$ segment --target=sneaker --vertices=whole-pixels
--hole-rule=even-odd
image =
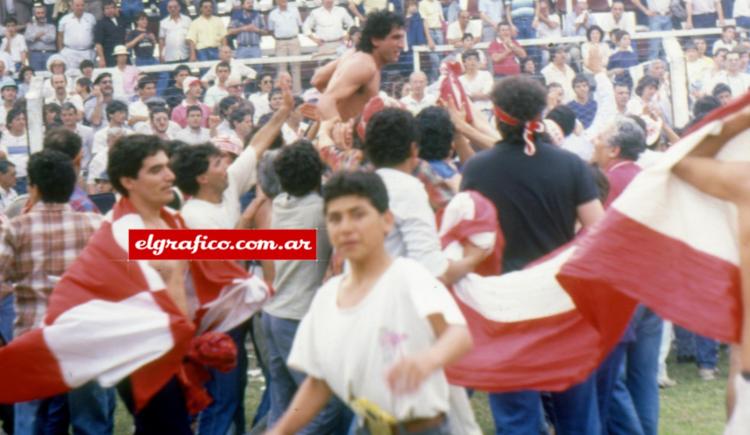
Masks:
[[[701,368],[698,372],[700,378],[705,381],[711,381],[716,379],[716,373],[717,373],[716,369]]]
[[[658,383],[660,388],[666,388],[673,387],[677,385],[677,382],[667,376],[659,378]]]

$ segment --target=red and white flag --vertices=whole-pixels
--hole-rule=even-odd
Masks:
[[[228,261],[190,262],[191,282],[195,289],[194,316],[188,317],[178,309],[166,292],[164,282],[159,273],[144,260],[128,260],[128,230],[146,227],[127,198],[123,198],[92,238],[78,259],[63,276],[51,295],[43,326],[22,335],[0,350],[0,403],[11,403],[42,398],[66,392],[93,380],[108,388],[130,375],[136,409],[140,409],[171,377],[179,372],[196,331],[225,331],[247,319],[258,309],[268,296],[268,287],[256,277],[251,276],[236,264]],[[161,216],[171,228],[185,227],[179,216],[164,209]]]

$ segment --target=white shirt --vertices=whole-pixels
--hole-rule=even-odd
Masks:
[[[417,178],[403,172],[388,168],[380,168],[376,172],[382,179],[387,189],[389,200],[389,207],[395,218],[395,226],[385,239],[386,251],[392,256],[406,257],[416,260],[430,271],[433,276],[441,276],[448,267],[448,261],[442,252],[438,236],[434,212],[430,206],[428,196],[423,184]]]
[[[441,313],[448,325],[465,325],[466,321],[448,291],[418,263],[404,258],[396,258],[361,302],[353,307],[339,308],[337,301],[344,275],[340,275],[329,280],[317,293],[308,312],[299,325],[288,360],[288,365],[313,377],[324,380],[336,396],[352,407],[360,399],[365,399],[400,421],[418,418],[428,418],[449,411],[449,388],[444,372],[439,370],[428,376],[414,394],[394,396],[385,380],[388,370],[403,357],[424,352],[434,344],[436,339],[427,316]]]
[[[750,17],[750,0],[735,0],[734,2],[733,15],[735,18],[740,17]]]
[[[144,117],[149,118],[149,111],[148,107],[144,101],[139,98],[139,99],[132,103],[128,107],[128,114],[129,118],[132,117]]]
[[[88,167],[88,171],[87,184],[95,184],[97,178],[100,178],[101,174],[107,169],[108,161],[108,152],[100,152],[95,154],[90,163]]]
[[[557,38],[562,37],[562,24],[560,18],[557,14],[548,14],[548,20],[552,21],[557,23],[557,27],[553,28],[544,22],[539,20],[538,24],[536,28],[537,34],[537,38],[541,39],[550,38]]]
[[[670,6],[671,0],[647,0],[647,4],[649,9],[658,13],[658,14],[665,15],[670,12]]]
[[[460,27],[460,23],[456,21],[448,25],[446,36],[446,40],[453,40],[455,39],[462,40],[464,34],[469,33],[475,38],[481,38],[482,34],[482,29],[481,22],[473,20],[470,20],[463,31]]]
[[[257,76],[257,72],[252,68],[246,65],[241,61],[234,58],[230,60],[230,76],[240,80],[241,77],[246,77],[254,80]],[[200,80],[204,82],[208,82],[216,80],[216,68],[219,62],[215,63]]]
[[[562,104],[569,102],[575,98],[575,94],[573,89],[572,82],[576,74],[574,70],[567,64],[564,65],[564,71],[562,71],[551,62],[541,70],[541,74],[544,76],[546,84],[557,83],[562,86],[564,93]]]
[[[600,26],[605,32],[604,39],[610,40],[611,32],[616,29],[627,31],[631,36],[635,34],[636,28],[635,15],[626,13],[622,14],[620,21],[616,22],[612,13],[609,13],[598,16],[596,19],[596,24]]]
[[[400,102],[405,105],[406,109],[410,111],[415,116],[424,108],[432,106],[436,104],[437,98],[425,92],[423,98],[419,101],[413,98],[411,94],[401,98]]]
[[[181,209],[181,214],[189,228],[224,229],[233,229],[239,220],[241,213],[240,197],[256,183],[257,163],[256,153],[253,147],[247,147],[233,163],[228,167],[228,186],[223,194],[221,203],[217,204],[194,198],[188,200]]]
[[[737,47],[737,43],[738,44],[736,40],[734,40],[729,43],[724,42],[722,39],[717,39],[714,43],[712,52],[714,53],[718,50],[723,48],[731,52],[733,50]]]
[[[330,11],[324,7],[320,7],[312,11],[305,21],[303,29],[305,35],[314,35],[325,42],[339,40],[343,38],[347,29],[353,25],[353,21],[350,15],[343,7],[337,6],[333,6]]]
[[[692,11],[693,15],[708,14],[717,12],[715,0],[686,0],[692,4]]]
[[[179,20],[175,20],[169,16],[160,21],[159,38],[164,39],[165,43],[163,48],[164,60],[167,62],[185,60],[189,58],[189,47],[186,41],[186,38],[191,21],[189,17],[181,14]]]
[[[75,106],[78,112],[82,114],[84,110],[83,99],[78,95],[72,95],[68,94],[62,101],[55,96],[49,97],[44,100],[45,104],[53,103],[57,104],[61,106],[64,104],[69,102]]]
[[[204,103],[211,108],[212,108],[223,98],[229,95],[229,92],[225,89],[219,87],[217,83],[208,89],[204,97]]]
[[[586,162],[590,162],[594,151],[594,146],[585,136],[572,133],[569,136],[565,137],[561,145],[562,148],[577,155]]]
[[[15,63],[19,63],[23,60],[21,58],[21,54],[28,51],[24,35],[16,34],[10,41],[10,55],[12,59]],[[9,39],[5,37],[0,44],[0,51],[6,51],[8,44]]]
[[[480,94],[488,97],[494,84],[494,80],[491,74],[487,71],[480,70],[474,78],[470,79],[466,74],[462,75],[459,79],[468,97],[474,94]],[[481,110],[492,109],[492,104],[491,100],[487,99],[485,100],[477,100],[473,103]]]
[[[4,130],[1,138],[0,139],[0,150],[7,156],[9,161],[15,165],[17,178],[26,177],[27,175],[27,165],[29,157],[29,151],[27,137],[25,133],[17,137],[12,135],[8,130]]]
[[[297,8],[289,4],[284,12],[278,7],[272,10],[268,16],[267,20],[269,28],[275,38],[291,38],[297,36],[299,33],[299,29],[302,24],[301,18]]]
[[[709,81],[707,81],[703,91],[711,95],[715,86],[720,83],[723,83],[730,87],[733,97],[744,95],[750,87],[750,76],[746,73],[741,72],[735,75],[731,75],[726,71],[722,71],[717,74]]]
[[[58,32],[63,33],[63,46],[78,50],[84,50],[93,48],[94,42],[94,38],[93,31],[96,24],[96,18],[91,14],[87,12],[83,13],[80,19],[71,12],[64,16],[60,21],[58,25]]]
[[[190,127],[186,127],[175,134],[175,139],[186,143],[189,145],[194,145],[203,144],[210,141],[210,131],[206,128],[201,127],[197,131],[193,131]]]
[[[254,105],[254,124],[257,124],[262,116],[266,114],[271,112],[269,97],[268,93],[257,92],[250,95],[247,99]]]
[[[17,192],[12,188],[6,191],[4,188],[0,187],[0,213],[4,213],[5,210],[18,196]]]
[[[170,120],[168,126],[166,133],[167,137],[171,140],[175,139],[177,134],[182,130],[181,126],[175,122]],[[141,134],[150,135],[154,134],[153,129],[150,122],[143,122],[136,124],[135,133]]]
[[[92,155],[96,156],[98,154],[102,152],[107,153],[108,148],[107,139],[109,132],[111,128],[116,128],[108,125],[100,129],[94,133],[93,140],[92,151]],[[126,132],[129,132],[129,128],[127,126],[119,127],[126,130]]]

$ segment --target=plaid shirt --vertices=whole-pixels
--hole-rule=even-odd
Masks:
[[[31,329],[40,326],[46,313],[48,298],[59,279],[70,265],[76,260],[93,234],[102,222],[102,215],[91,213],[74,212],[68,204],[38,203],[27,213],[16,217],[4,227],[0,244],[0,281],[11,283],[14,288],[16,317],[14,325],[14,337],[17,337]]]

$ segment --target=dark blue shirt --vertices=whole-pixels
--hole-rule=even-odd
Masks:
[[[567,106],[572,109],[575,114],[577,119],[583,124],[584,128],[589,128],[593,122],[598,108],[596,101],[590,98],[586,104],[581,104],[574,100],[568,103]]]

